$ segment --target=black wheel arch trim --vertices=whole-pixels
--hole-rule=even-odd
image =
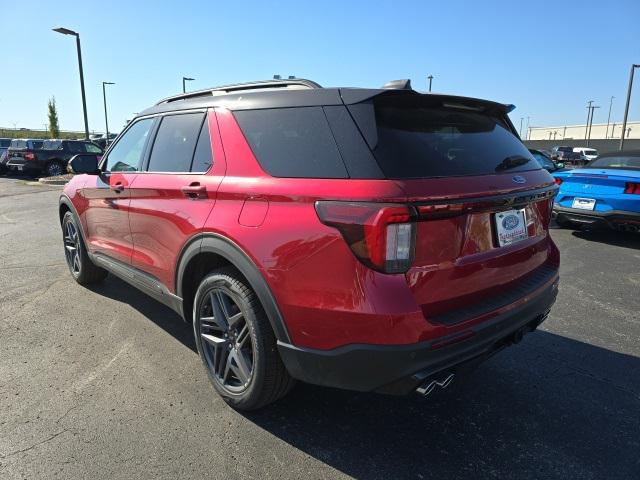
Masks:
[[[81,221],[77,211],[71,200],[70,200],[66,194],[61,194],[59,201],[59,209],[64,204],[71,211],[75,218],[79,228],[78,229],[80,233],[85,249],[87,245],[83,228],[83,225]],[[59,219],[62,221],[62,218]],[[87,250],[88,253],[88,247]]]
[[[180,254],[176,271],[176,293],[178,297],[183,298],[182,286],[184,278],[184,273],[189,262],[197,255],[201,253],[214,253],[224,258],[240,271],[255,292],[263,307],[278,341],[287,343],[291,342],[285,322],[274,296],[263,275],[250,257],[234,242],[228,238],[215,233],[207,233],[197,235],[189,240]]]

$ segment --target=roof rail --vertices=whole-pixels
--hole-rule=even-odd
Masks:
[[[287,79],[279,80],[268,80],[244,83],[233,84],[184,93],[168,97],[156,103],[158,105],[175,101],[214,95],[214,92],[222,92],[229,93],[237,91],[276,88],[286,88],[290,86],[300,86],[312,89],[323,88],[317,83],[307,79]]]

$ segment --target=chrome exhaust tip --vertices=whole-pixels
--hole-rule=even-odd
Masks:
[[[454,378],[455,374],[450,372],[447,376],[440,380],[433,379],[429,380],[422,385],[416,389],[416,392],[426,397],[434,391],[436,387],[440,387],[442,389],[447,388],[452,382]]]

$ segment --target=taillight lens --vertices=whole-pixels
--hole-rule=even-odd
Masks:
[[[556,185],[561,185],[563,181],[562,178],[556,177],[554,179]]]
[[[315,205],[318,216],[324,224],[338,229],[356,257],[363,263],[373,269],[386,273],[402,273],[407,271],[410,267],[414,257],[415,246],[416,216],[414,209],[407,205],[354,202],[326,201],[318,201]]]
[[[23,157],[25,160],[31,161],[35,160],[35,154],[30,152],[28,152],[24,154]]]
[[[640,183],[628,182],[625,185],[625,189],[624,193],[629,194],[640,194]]]

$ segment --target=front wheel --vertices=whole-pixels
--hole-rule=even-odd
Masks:
[[[234,269],[221,269],[211,273],[203,279],[197,290],[194,301],[193,320],[195,340],[199,354],[211,381],[218,394],[232,407],[241,410],[254,410],[273,402],[285,395],[293,385],[293,380],[286,370],[277,351],[276,338],[260,302],[243,277]]]

